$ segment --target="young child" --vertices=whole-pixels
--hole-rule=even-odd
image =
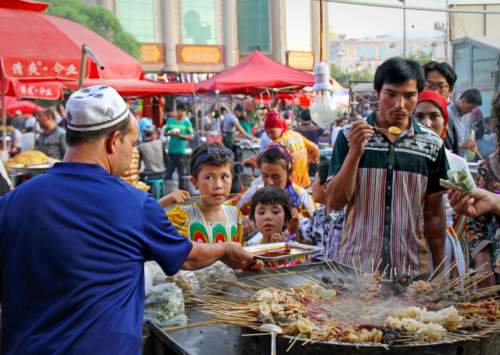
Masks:
[[[328,177],[329,163],[328,159],[321,159],[312,188],[312,194],[314,201],[322,205],[314,213],[311,218],[302,221],[297,232],[298,238],[306,243],[318,246],[322,248],[321,252],[316,255],[312,255],[312,259],[316,260],[321,257],[325,256],[332,260],[335,259],[341,240],[344,217],[344,210],[327,212],[326,208],[324,205],[326,198],[326,181]]]
[[[259,231],[253,238],[248,241],[248,246],[282,241],[283,233],[286,228],[288,222],[292,216],[290,199],[284,190],[274,187],[265,187],[258,190],[253,196],[251,202],[250,217]]]
[[[190,165],[192,183],[200,191],[200,201],[190,205],[178,205],[167,212],[167,216],[179,232],[194,242],[215,243],[231,241],[242,242],[242,217],[238,207],[223,205],[230,192],[233,174],[232,172],[234,156],[230,150],[219,144],[208,143],[199,146],[193,152]]]

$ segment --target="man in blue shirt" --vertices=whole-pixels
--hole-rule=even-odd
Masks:
[[[143,264],[145,260],[156,260],[167,274],[175,274],[180,268],[195,269],[207,266],[219,259],[232,267],[248,268],[253,258],[236,243],[210,245],[194,244],[179,235],[166,218],[163,210],[152,197],[117,178],[128,167],[139,132],[138,124],[129,111],[125,103],[114,89],[104,86],[96,86],[76,91],[69,99],[67,106],[68,118],[66,139],[69,147],[62,163],[57,164],[47,173],[32,179],[0,199],[0,290],[2,309],[2,354],[140,354],[144,299],[144,285]]]

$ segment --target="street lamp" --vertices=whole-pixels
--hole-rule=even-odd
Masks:
[[[406,41],[407,43],[406,34],[406,0],[397,0],[403,4],[403,57],[406,57],[407,54],[406,49]]]

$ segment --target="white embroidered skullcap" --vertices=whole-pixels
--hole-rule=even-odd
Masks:
[[[116,90],[108,86],[98,85],[80,89],[70,96],[66,105],[67,121],[67,128],[74,131],[95,131],[107,128],[115,125],[129,117],[130,111],[126,103]]]

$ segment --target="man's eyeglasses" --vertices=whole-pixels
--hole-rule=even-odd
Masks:
[[[449,85],[446,83],[442,82],[436,83],[428,81],[426,81],[426,89],[433,90],[444,90],[449,88]]]
[[[418,112],[414,114],[414,115],[417,120],[418,121],[422,121],[427,117],[431,120],[435,120],[442,117],[442,116],[440,113],[436,112],[432,112],[426,113],[422,112]]]

